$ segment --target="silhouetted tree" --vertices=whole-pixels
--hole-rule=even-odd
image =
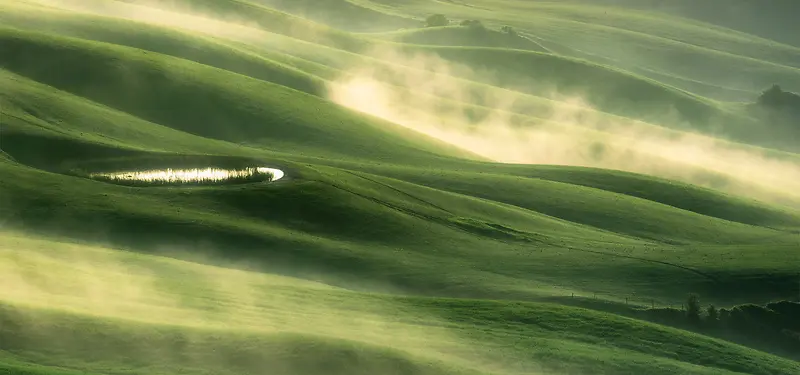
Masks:
[[[690,294],[687,299],[686,313],[687,317],[690,321],[696,322],[700,320],[700,316],[701,308],[699,296],[696,294]]]
[[[718,321],[719,317],[719,312],[716,307],[712,304],[707,308],[707,317],[708,321],[713,323]]]
[[[757,100],[758,104],[767,107],[778,109],[786,109],[800,111],[800,95],[795,93],[783,90],[779,85],[775,84],[761,94]]]
[[[719,310],[719,320],[722,322],[727,322],[730,318],[730,310],[724,308]]]
[[[775,84],[766,90],[759,96],[758,101],[759,104],[772,106],[779,105],[781,101],[783,95],[783,91],[779,85]]]
[[[442,14],[434,14],[427,17],[425,23],[425,27],[438,27],[447,26],[450,24],[450,20],[446,16]]]

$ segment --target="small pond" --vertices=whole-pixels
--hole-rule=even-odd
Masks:
[[[284,172],[279,169],[260,167],[233,169],[209,168],[175,169],[159,169],[135,171],[127,171],[96,173],[92,173],[88,176],[96,180],[127,185],[144,186],[185,185],[214,185],[235,184],[259,182],[271,182],[279,180],[284,177]]]

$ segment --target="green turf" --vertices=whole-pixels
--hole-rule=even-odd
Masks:
[[[763,344],[736,343],[628,317],[632,308],[681,306],[690,292],[719,307],[797,298],[800,263],[800,213],[791,179],[800,164],[790,136],[777,136],[744,105],[720,99],[750,93],[774,78],[789,88],[798,83],[797,48],[738,31],[632,7],[616,11],[581,2],[339,0],[326,2],[267,0],[181,0],[159,21],[141,0],[43,3],[37,0],[0,0],[0,317],[0,374],[590,374],[792,374],[800,371],[797,358]],[[621,146],[645,133],[677,142],[703,139],[731,156],[767,169],[781,165],[784,180],[749,181],[730,159],[725,168],[676,162],[638,148],[626,154],[655,175],[567,165],[500,164],[462,147],[338,104],[330,93],[336,82],[359,69],[371,69],[379,80],[406,96],[405,112],[443,110],[429,117],[492,126],[485,118],[502,117],[513,127],[565,134],[575,142],[569,152],[591,154],[596,143]],[[205,186],[125,186],[85,178],[92,172],[209,167],[267,167],[283,169],[287,176],[279,181]],[[421,18],[440,11],[455,20],[478,19],[489,29],[419,28]],[[574,117],[590,119],[596,127],[557,114],[565,105],[558,94],[580,95],[595,108],[575,110]],[[455,88],[450,91],[403,79],[416,74]],[[447,74],[423,62],[435,58],[438,64],[460,66]],[[522,37],[512,40],[497,29],[511,24]],[[752,73],[741,83],[724,79],[746,71]],[[695,138],[694,131],[736,139]],[[226,22],[198,21],[198,15],[219,17]]]

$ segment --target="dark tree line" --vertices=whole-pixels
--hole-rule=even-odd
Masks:
[[[451,20],[443,14],[432,14],[425,19],[424,26],[427,27],[443,27],[451,25]],[[475,19],[466,19],[458,23],[458,25],[474,29],[485,30],[486,28],[482,22],[482,21]],[[517,31],[512,27],[507,25],[500,28],[501,32],[510,36],[518,36]]]
[[[704,308],[698,295],[690,294],[687,299],[682,309],[667,308],[646,310],[646,319],[669,325],[677,326],[730,340],[742,344],[756,347],[800,360],[800,302],[784,301],[773,302],[765,305],[748,304],[736,306],[729,308],[718,308],[712,304]]]

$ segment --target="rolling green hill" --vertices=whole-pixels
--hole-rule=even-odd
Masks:
[[[528,50],[540,52],[548,52],[545,48],[536,42],[521,36],[505,34],[497,30],[493,30],[481,27],[448,26],[450,27],[431,27],[420,29],[378,34],[372,34],[378,37],[402,43],[411,44],[429,45],[462,46],[492,47]]]
[[[500,365],[506,373],[591,371],[614,362],[611,372],[647,371],[653,373],[787,373],[797,369],[797,363],[756,352],[740,346],[657,325],[578,308],[532,303],[386,296],[357,293],[295,279],[202,266],[159,258],[129,254],[82,245],[30,240],[13,236],[2,236],[3,244],[26,250],[24,258],[3,252],[3,267],[14,261],[30,267],[25,279],[32,283],[27,293],[3,295],[21,305],[3,305],[0,311],[3,362],[9,370],[26,369],[47,373],[78,371],[101,374],[113,368],[146,368],[147,373],[236,373],[269,370],[284,374],[335,373],[460,374],[495,373]],[[42,272],[42,267],[71,258],[73,263],[54,274]],[[118,286],[92,284],[95,277],[119,282]],[[88,292],[100,299],[96,305],[84,303]]]
[[[469,2],[421,0],[417,1],[389,2],[378,0],[361,0],[354,3],[413,17],[422,17],[434,13],[442,13],[453,19],[479,19],[489,26],[511,25],[523,35],[532,38],[549,49],[575,57],[586,58],[599,63],[613,65],[660,80],[667,79],[679,88],[696,89],[699,83],[750,92],[757,92],[778,81],[795,90],[798,84],[797,58],[800,51],[797,47],[777,43],[751,34],[705,23],[695,22],[658,11],[672,7],[686,10],[715,9],[731,9],[731,5],[723,6],[714,1],[705,1],[700,5],[683,2],[660,6],[651,2],[613,2],[621,5],[616,7],[583,1],[527,2],[496,0],[478,0]],[[705,88],[704,95],[745,100],[747,95],[735,95]],[[784,31],[782,35],[793,35],[787,22],[768,25]],[[792,8],[791,4],[781,4],[768,11],[779,13],[780,7]],[[294,11],[301,15],[306,8]],[[764,20],[771,18],[762,12]]]
[[[741,315],[710,319],[704,311],[710,303],[723,308],[797,298],[800,263],[800,212],[793,178],[800,169],[800,155],[741,104],[723,101],[727,89],[749,92],[773,77],[789,87],[797,81],[794,47],[718,26],[633,8],[607,15],[607,8],[574,2],[341,0],[326,2],[265,0],[93,1],[0,0],[0,374],[587,374],[794,374],[800,370],[792,328],[766,329],[763,339],[740,336]],[[96,172],[213,167],[217,168],[278,167],[286,176],[272,182],[177,186],[145,181],[129,186],[91,178]],[[487,144],[512,154],[548,148],[570,157],[514,164],[493,160]],[[479,34],[466,27],[420,28],[420,19],[439,12],[455,20],[478,19],[488,27]],[[344,101],[335,94],[352,79],[363,79],[393,93],[363,90]],[[691,293],[700,294],[703,312],[697,319],[679,309]],[[731,83],[724,77],[750,70],[754,81]],[[425,121],[440,122],[455,134],[430,131]],[[520,39],[495,30],[513,25]],[[681,79],[702,80],[700,93]],[[614,158],[570,158],[592,152]],[[668,320],[649,318],[673,310]],[[647,50],[640,62],[629,56]],[[749,326],[770,322],[762,316]]]
[[[400,14],[385,7],[378,7],[374,3],[345,0],[334,0],[321,3],[310,0],[251,0],[251,2],[262,4],[266,6],[292,13],[341,29],[356,32],[368,32],[391,31],[398,29],[417,27],[423,22]],[[397,4],[380,4],[391,8]]]
[[[320,93],[323,84],[320,80],[303,72],[261,56],[224,44],[220,40],[179,32],[178,30],[119,19],[59,11],[9,7],[2,9],[1,17],[5,26],[33,29],[33,30],[126,46],[173,56],[268,81],[309,93]]]
[[[656,1],[640,1],[610,0],[591,3],[627,7],[649,11],[655,11],[697,20],[760,36],[796,46],[800,46],[800,41],[796,37],[798,29],[791,15],[797,12],[797,3],[790,1],[777,1],[764,8],[761,2],[749,0],[725,1],[704,0],[700,2],[688,1],[672,1],[668,3]],[[762,17],[752,17],[753,12],[759,12]]]
[[[498,49],[431,47],[424,48],[407,45],[399,48],[406,54],[440,57],[472,71],[458,76],[468,80],[514,88],[522,92],[548,98],[581,95],[592,105],[603,111],[685,129],[687,124],[702,131],[720,132],[733,139],[796,150],[795,144],[782,137],[763,139],[753,128],[759,126],[757,122],[745,115],[725,110],[720,104],[628,72],[557,55]],[[228,37],[234,34],[235,43],[207,40],[157,27],[87,16],[66,16],[22,7],[15,11],[6,11],[8,24],[39,30],[43,29],[74,36],[129,46],[172,55],[273,82],[317,95],[325,91],[319,78],[335,80],[354,68],[386,69],[386,62],[368,58],[331,47],[343,48],[349,51],[371,50],[383,45],[376,42],[336,42],[330,31],[302,31],[313,27],[303,24],[299,26],[280,26],[283,22],[268,22],[266,28],[292,37],[262,32],[257,46],[252,43],[252,36],[241,36],[246,30],[221,34]],[[515,98],[515,110],[529,116],[541,115],[542,107],[553,106],[527,97]],[[485,95],[495,92],[489,87],[460,83]],[[429,29],[402,34],[422,36],[441,32]],[[160,24],[179,25],[190,21],[164,21]],[[414,64],[415,58],[411,57],[408,62],[393,60],[394,64]],[[228,12],[247,13],[237,8],[222,7]],[[495,71],[484,77],[473,72]],[[393,66],[394,75],[406,73]],[[216,26],[210,34],[220,36]],[[500,40],[507,39],[506,35],[498,35]]]
[[[291,149],[298,154],[306,147],[317,147],[327,143],[312,140],[316,136],[332,141],[349,142],[353,145],[366,145],[365,140],[384,136],[372,136],[364,132],[369,128],[350,122],[354,117],[347,111],[314,97],[283,87],[176,59],[171,59],[139,50],[123,49],[111,45],[53,38],[9,30],[3,34],[3,44],[7,52],[1,64],[8,70],[68,92],[120,110],[143,119],[196,135],[238,142],[259,143],[258,138],[269,134],[270,138],[261,140],[263,147],[268,142],[275,148]],[[195,110],[210,103],[215,103],[214,117]],[[397,132],[411,138],[425,139],[419,135],[395,126]],[[386,127],[367,121],[377,134],[388,132]],[[339,124],[339,129],[317,126],[323,117],[327,125]],[[75,70],[56,73],[55,66]],[[333,145],[334,149],[354,151],[351,146],[338,147]],[[391,148],[404,147],[393,138]],[[365,153],[382,152],[386,150],[370,148]],[[353,130],[349,135],[341,131],[349,127]],[[312,106],[316,111],[300,110]],[[404,152],[413,157],[417,152]],[[50,58],[44,56],[57,56],[58,60]],[[189,77],[203,77],[200,81]],[[128,93],[121,96],[110,93]],[[32,60],[38,64],[25,63]],[[276,126],[266,127],[271,122]]]

